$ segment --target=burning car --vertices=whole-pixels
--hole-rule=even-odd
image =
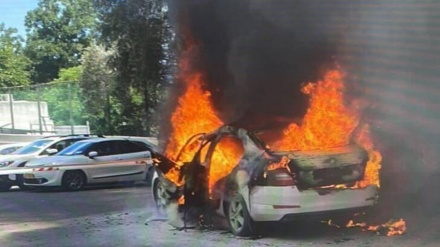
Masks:
[[[196,134],[188,140],[176,157],[172,159],[161,157],[156,162],[156,171],[152,186],[154,198],[158,207],[162,208],[174,200],[185,206],[192,206],[210,209],[225,217],[233,234],[240,236],[254,235],[256,222],[281,221],[292,220],[302,215],[342,212],[357,210],[374,205],[377,200],[378,185],[373,183],[369,184],[361,184],[366,172],[369,156],[365,149],[354,143],[332,148],[305,151],[273,150],[262,141],[258,133],[231,126],[223,126],[213,132]]]

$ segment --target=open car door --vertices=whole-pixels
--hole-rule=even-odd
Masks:
[[[195,170],[201,168],[200,164],[196,165],[195,163],[199,164],[197,156],[199,157],[202,149],[208,145],[209,141],[209,137],[204,133],[199,133],[192,136],[185,144],[174,159],[172,159],[160,154],[156,154],[156,160],[154,167],[160,181],[166,190],[174,194],[178,197],[178,194],[182,195],[184,186],[194,187],[194,182],[199,181],[193,176],[198,176],[195,174],[205,174],[204,172],[200,172]]]

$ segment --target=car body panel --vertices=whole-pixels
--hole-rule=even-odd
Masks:
[[[243,129],[229,126],[225,126],[213,132],[204,135],[196,134],[205,138],[198,151],[195,151],[192,161],[185,161],[185,168],[179,168],[183,172],[184,181],[200,181],[200,172],[204,172],[203,176],[208,178],[211,159],[216,145],[223,136],[232,136],[240,140],[243,146],[244,152],[233,170],[217,183],[211,191],[200,187],[194,188],[198,183],[194,183],[181,185],[175,184],[166,177],[167,172],[173,164],[173,160],[156,164],[156,173],[153,179],[153,185],[157,181],[165,181],[166,189],[172,193],[180,190],[185,197],[185,204],[209,200],[220,214],[226,215],[223,207],[234,193],[239,193],[247,205],[251,218],[255,221],[278,221],[291,214],[326,212],[337,210],[348,210],[373,205],[377,202],[378,186],[370,185],[364,188],[353,187],[354,183],[363,178],[368,155],[365,150],[356,145],[331,148],[326,150],[278,152],[269,150],[261,141],[255,139],[255,136]],[[279,162],[283,157],[287,157],[289,161],[286,166],[286,170],[292,177],[294,184],[287,186],[270,186],[266,177],[269,165]],[[202,145],[213,145],[205,151],[207,157],[203,158],[201,154]],[[243,171],[247,174],[242,182],[238,177],[238,171]],[[177,199],[180,195],[175,195],[173,199]],[[195,170],[194,167],[201,167]],[[193,200],[194,196],[199,197]]]
[[[319,191],[314,189],[299,191],[297,187],[293,186],[278,187],[270,186],[256,186],[252,189],[250,197],[249,210],[251,217],[256,221],[278,221],[288,214],[297,214],[337,210],[351,208],[360,208],[374,205],[376,202],[377,186],[371,185],[364,188],[354,189],[328,189],[325,191]]]
[[[1,156],[2,155],[8,155],[12,153],[18,149],[24,146],[30,144],[28,143],[14,143],[10,144],[4,144],[0,145],[0,158]]]
[[[52,136],[37,140],[30,143],[15,151],[13,154],[0,156],[0,169],[4,175],[0,175],[2,178],[0,181],[0,183],[6,183],[14,185],[19,185],[23,182],[21,180],[22,170],[17,168],[22,167],[29,161],[35,159],[48,157],[51,153],[51,149],[56,149],[58,152],[76,142],[81,140],[88,139],[94,139],[94,136],[84,135],[70,135],[66,136]],[[4,166],[6,161],[7,166]],[[15,170],[18,173],[14,173]]]
[[[61,186],[63,174],[67,171],[79,170],[86,174],[87,184],[107,183],[125,181],[141,181],[145,180],[147,172],[153,163],[151,152],[146,148],[142,151],[138,152],[122,153],[115,154],[111,153],[107,155],[97,153],[97,156],[92,157],[88,157],[87,154],[95,150],[95,145],[106,145],[113,146],[117,142],[120,146],[129,142],[125,139],[110,138],[112,139],[94,140],[87,140],[77,143],[79,147],[87,147],[79,154],[61,155],[61,154],[41,159],[31,161],[26,164],[26,167],[33,168],[33,171],[25,174],[25,185],[34,186],[34,187]],[[70,147],[75,149],[75,146]]]

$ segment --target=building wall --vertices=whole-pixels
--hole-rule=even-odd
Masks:
[[[39,121],[38,102],[32,101],[12,101],[13,108],[14,122],[14,128],[17,129],[31,130],[38,131],[39,129]],[[11,107],[9,97],[3,97],[6,95],[1,95],[0,100],[0,127],[12,128],[11,113]],[[50,119],[48,109],[47,102],[41,101],[40,104],[40,111],[42,123],[42,131],[54,131],[54,124],[52,119]]]

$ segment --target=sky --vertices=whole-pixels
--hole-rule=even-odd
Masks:
[[[24,24],[24,19],[27,12],[37,7],[38,0],[0,0],[0,23],[4,23],[6,27],[16,28],[18,30],[18,34],[25,38],[26,32]]]

